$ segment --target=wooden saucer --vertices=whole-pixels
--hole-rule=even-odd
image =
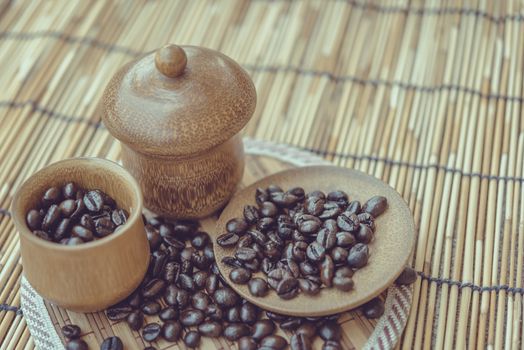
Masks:
[[[242,217],[244,205],[256,205],[254,197],[256,188],[265,188],[271,184],[276,184],[285,190],[295,186],[302,186],[307,193],[317,189],[326,192],[339,189],[347,192],[351,200],[358,200],[363,203],[374,195],[382,195],[388,199],[388,209],[376,221],[375,239],[369,244],[370,254],[368,265],[357,271],[353,277],[355,288],[349,292],[343,292],[333,288],[323,289],[317,296],[307,296],[301,293],[292,300],[282,300],[272,290],[266,297],[255,297],[250,294],[246,285],[238,285],[231,282],[229,275],[231,268],[221,262],[222,257],[234,255],[234,248],[226,249],[214,243],[214,248],[217,264],[224,278],[233,289],[244,298],[262,308],[276,313],[297,316],[323,316],[343,312],[357,307],[377,296],[391,285],[405,267],[414,247],[415,229],[413,218],[407,205],[399,194],[392,188],[378,179],[358,171],[334,166],[308,166],[284,171],[265,178],[253,184],[236,194],[223,211],[217,223],[215,237],[224,232],[227,221],[235,217]]]

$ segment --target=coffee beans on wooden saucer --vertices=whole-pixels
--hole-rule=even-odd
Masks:
[[[221,261],[232,268],[229,277],[232,282],[238,284],[248,284],[250,293],[261,298],[267,294],[267,289],[271,287],[281,299],[292,299],[300,293],[315,295],[323,288],[335,288],[349,293],[354,287],[353,274],[367,264],[370,254],[368,244],[372,242],[375,234],[375,219],[387,209],[387,199],[382,196],[374,196],[364,203],[351,199],[344,191],[337,190],[327,193],[318,190],[307,193],[300,186],[285,190],[273,184],[266,188],[258,188],[255,193],[256,206],[246,205],[243,210],[243,217],[234,218],[225,223],[225,232],[217,237],[216,243],[225,248],[234,248],[232,255],[226,257]]]
[[[52,187],[46,190],[38,204],[26,214],[26,224],[34,235],[44,240],[67,245],[76,245],[99,239],[107,236],[125,224],[129,215],[126,210],[119,208],[113,198],[98,189],[84,189],[71,182],[61,187]]]

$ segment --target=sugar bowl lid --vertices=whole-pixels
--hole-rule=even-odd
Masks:
[[[252,116],[256,103],[256,93],[254,85],[247,72],[240,67],[235,61],[219,52],[202,47],[168,45],[124,65],[110,81],[103,94],[101,102],[101,109],[103,122],[114,137],[139,152],[162,156],[181,156],[199,153],[222,143],[240,131]]]

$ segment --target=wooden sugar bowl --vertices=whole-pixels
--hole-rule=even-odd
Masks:
[[[216,51],[200,47],[168,45],[123,66],[110,81],[102,97],[101,106],[103,122],[114,137],[121,141],[123,164],[139,182],[143,193],[145,206],[152,211],[163,216],[182,218],[199,218],[204,217],[223,207],[234,192],[243,175],[244,163],[243,145],[239,132],[253,115],[256,103],[256,93],[254,85],[248,74],[235,61]]]

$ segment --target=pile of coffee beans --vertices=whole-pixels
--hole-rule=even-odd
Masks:
[[[81,335],[81,331],[80,327],[74,324],[70,324],[62,327],[61,330],[62,334],[66,340],[66,350],[88,350],[88,345],[84,340],[80,339]],[[100,346],[100,350],[124,350],[123,344],[120,338],[116,336],[112,336],[105,339]]]
[[[297,187],[285,191],[277,185],[271,185],[267,189],[257,188],[255,195],[257,206],[246,205],[243,210],[243,217],[229,220],[224,228],[227,232],[217,237],[217,242],[221,247],[235,248],[234,255],[225,257],[222,262],[232,267],[229,277],[235,284],[247,284],[251,294],[258,297],[264,297],[271,287],[281,299],[291,299],[297,296],[299,292],[309,295],[315,295],[323,288],[334,287],[343,291],[351,291],[354,286],[352,277],[354,272],[367,264],[369,256],[368,244],[374,239],[375,219],[387,209],[387,198],[380,196],[373,197],[362,205],[358,200],[350,201],[346,193],[339,190],[326,194],[320,190],[306,194],[303,188]],[[266,278],[254,277],[261,270]]]
[[[60,188],[52,187],[46,190],[36,208],[30,210],[26,216],[26,223],[34,235],[45,240],[67,245],[76,245],[102,238],[114,232],[127,221],[129,214],[123,209],[118,208],[116,202],[107,194],[97,189],[91,190],[82,189],[73,182],[69,182]]]

